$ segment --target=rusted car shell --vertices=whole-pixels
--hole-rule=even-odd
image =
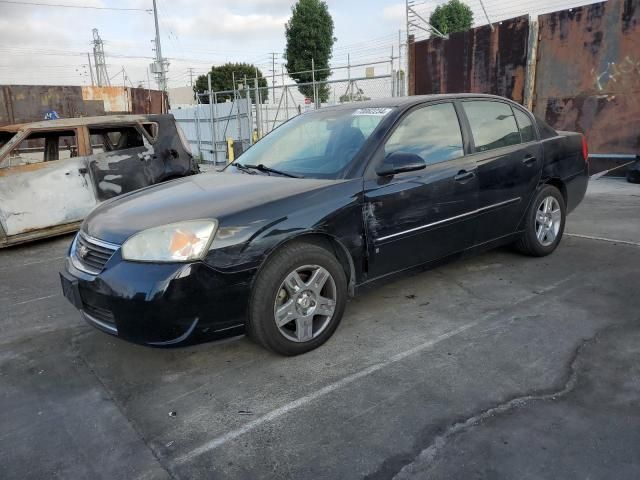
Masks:
[[[15,244],[74,231],[89,212],[99,203],[115,196],[170,179],[197,173],[198,168],[179,134],[172,115],[118,115],[112,116],[63,119],[0,127],[0,133],[15,134],[0,150],[0,248]],[[10,164],[10,155],[31,133],[55,134],[56,131],[75,132],[76,144],[74,154],[69,158],[14,165]],[[120,126],[135,129],[142,139],[142,145],[115,151],[98,151],[91,145],[90,128],[109,130]],[[153,125],[153,136],[145,126]]]

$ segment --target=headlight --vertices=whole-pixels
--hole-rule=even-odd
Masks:
[[[202,258],[208,249],[217,229],[217,220],[192,220],[151,228],[138,233],[126,240],[122,247],[122,256],[124,260],[159,262],[185,262]]]

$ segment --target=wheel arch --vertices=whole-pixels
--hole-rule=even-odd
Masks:
[[[540,189],[547,185],[553,186],[559,190],[564,200],[566,206],[568,209],[568,194],[566,185],[560,178],[556,177],[549,177],[540,180],[537,187],[531,195],[526,208],[523,213],[518,224],[517,232],[522,231],[525,227],[526,216],[529,209]]]
[[[560,178],[556,177],[552,177],[546,179],[542,181],[539,187],[546,185],[550,185],[556,187],[561,193],[564,199],[565,205],[568,205],[568,194],[566,185]]]
[[[334,255],[343,268],[347,277],[348,292],[349,296],[353,297],[355,293],[356,276],[355,265],[352,256],[344,244],[334,236],[325,232],[307,231],[309,232],[303,232],[283,240],[270,250],[262,260],[254,277],[254,281],[272,256],[289,245],[296,242],[304,242],[316,244],[326,249]]]

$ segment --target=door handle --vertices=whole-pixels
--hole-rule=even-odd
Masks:
[[[536,161],[537,160],[535,156],[529,155],[527,155],[521,162],[527,166],[529,166],[533,165]]]
[[[475,173],[473,172],[468,172],[464,170],[461,170],[453,179],[457,182],[464,183],[475,177]]]

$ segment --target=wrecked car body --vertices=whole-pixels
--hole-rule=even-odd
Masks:
[[[118,115],[98,117],[74,118],[0,127],[0,248],[6,246],[73,231],[77,229],[84,218],[96,205],[113,197],[168,180],[197,173],[198,167],[172,115]]]

